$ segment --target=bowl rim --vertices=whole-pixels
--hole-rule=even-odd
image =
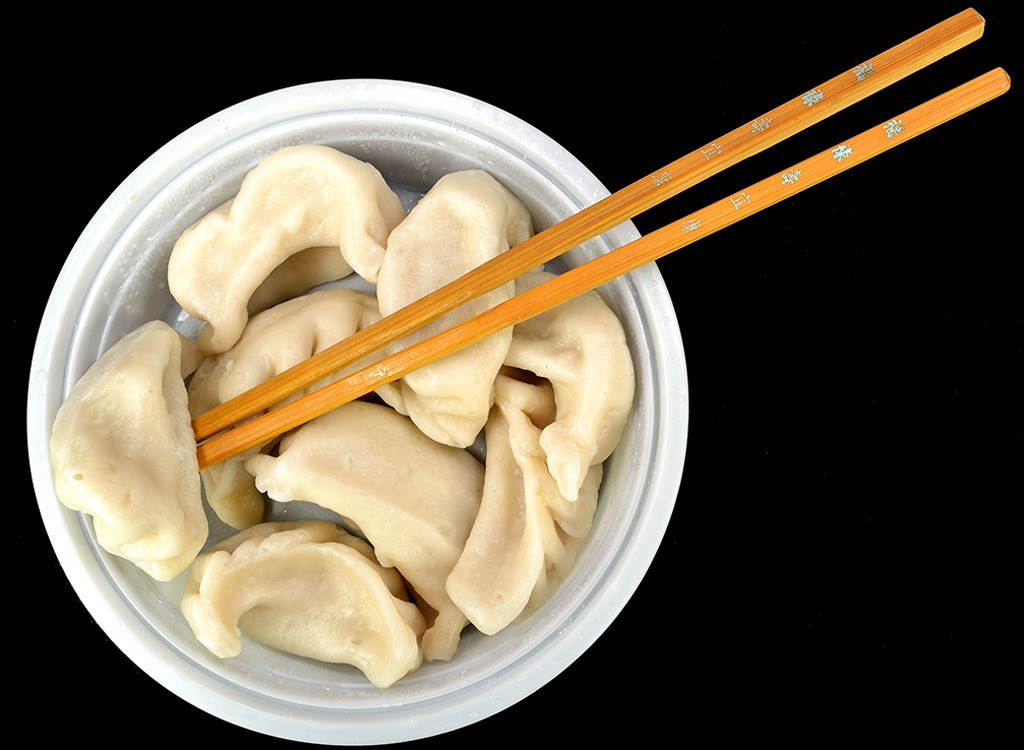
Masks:
[[[471,707],[464,703],[437,709],[430,722],[398,712],[388,726],[370,726],[335,714],[311,724],[308,716],[284,716],[278,705],[257,695],[244,695],[218,677],[198,669],[180,669],[181,653],[147,624],[127,622],[118,611],[122,604],[104,569],[95,562],[84,517],[56,502],[47,449],[52,416],[48,411],[51,364],[58,352],[66,352],[74,326],[67,321],[66,300],[79,298],[93,281],[90,272],[106,255],[111,227],[126,227],[152,194],[154,181],[172,165],[191,164],[259,126],[271,112],[332,114],[347,111],[405,111],[403,103],[415,96],[418,114],[451,119],[456,114],[470,112],[482,135],[495,137],[511,126],[524,147],[523,158],[540,168],[561,169],[551,163],[551,155],[574,168],[575,189],[583,202],[608,194],[594,174],[553,139],[512,114],[472,97],[427,84],[370,78],[315,82],[283,88],[239,102],[195,124],[161,147],[129,174],[98,209],[75,243],[56,281],[42,317],[30,367],[27,407],[27,432],[30,468],[40,513],[58,561],[84,606],[115,645],[148,675],[181,698],[211,714],[248,729],[289,739],[337,744],[339,733],[346,732],[343,744],[383,744],[433,736],[479,721],[517,702],[554,678],[596,641],[623,608],[645,574],[667,529],[682,478],[688,423],[688,398],[685,358],[680,333],[665,283],[654,263],[633,273],[649,303],[657,304],[666,324],[651,332],[656,338],[650,352],[660,373],[672,372],[675,389],[672,415],[657,415],[657,442],[672,449],[659,451],[644,493],[660,502],[649,502],[637,519],[636,532],[619,554],[631,564],[603,574],[615,583],[601,587],[586,609],[573,620],[574,646],[571,655],[556,653],[557,642],[546,643],[536,652],[548,659],[545,670],[531,665],[510,665],[501,698]],[[620,244],[640,236],[630,221],[613,230]],[[268,714],[277,723],[268,726]]]

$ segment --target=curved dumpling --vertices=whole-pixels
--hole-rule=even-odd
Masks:
[[[314,247],[299,252],[289,257],[273,270],[254,292],[247,304],[247,310],[250,317],[277,304],[307,293],[314,287],[345,278],[353,272],[337,247]]]
[[[456,649],[467,618],[450,600],[445,590],[445,581],[460,556],[479,507],[483,483],[483,467],[468,451],[441,444],[423,435],[409,419],[385,405],[355,400],[313,420],[281,439],[278,456],[261,454],[251,457],[245,464],[255,478],[257,487],[278,502],[308,501],[329,509],[353,524],[373,547],[381,565],[396,567],[415,592],[437,614],[423,638],[424,657],[430,661],[450,659]]]
[[[245,324],[250,297],[277,266],[292,255],[314,247],[336,246],[346,261],[362,278],[375,283],[388,234],[406,215],[400,198],[392,191],[374,166],[329,147],[316,144],[283,148],[264,159],[245,178],[234,200],[205,216],[182,234],[171,252],[168,269],[169,291],[187,313],[207,323],[198,338],[201,349],[212,354],[225,351],[235,343]]]
[[[195,362],[192,342],[161,321],[152,321],[127,334],[102,355],[77,382],[58,411],[51,435],[50,452],[57,496],[64,505],[92,516],[97,540],[107,552],[129,560],[158,581],[172,580],[190,564],[207,540],[208,526],[202,502],[195,440],[191,428],[184,379]]]
[[[618,443],[632,406],[635,386],[633,364],[621,322],[596,291],[591,291],[516,325],[505,361],[506,365],[534,373],[552,382],[557,408],[556,420],[541,433],[541,444],[547,456],[547,465],[565,498],[575,500],[591,466],[603,462]],[[517,291],[523,291],[547,280],[552,275],[544,271],[533,271],[516,279]]]
[[[544,452],[540,445],[541,428],[554,418],[554,401],[549,384],[528,384],[500,374],[495,382],[495,403],[486,426],[487,460],[481,506],[464,551],[445,584],[449,596],[479,630],[488,635],[496,633],[526,612],[534,611],[567,574],[592,523],[602,471],[601,464],[591,468],[576,501],[565,501],[546,466]]]
[[[532,221],[524,204],[489,174],[476,169],[448,174],[440,178],[389,237],[378,280],[377,293],[381,313],[386,316],[450,282],[532,235]],[[511,330],[506,330],[404,376],[399,382],[402,402],[391,404],[411,417],[424,432],[437,441],[457,447],[467,447],[473,443],[483,427],[491,404],[491,389],[510,342]],[[512,282],[465,304],[403,339],[392,351],[415,342],[510,298],[515,286]]]
[[[380,318],[374,295],[356,290],[339,288],[320,290],[279,304],[252,317],[235,345],[225,352],[207,357],[192,377],[188,389],[189,409],[193,418],[231,399],[300,363],[376,321]],[[238,530],[262,521],[266,502],[243,463],[249,456],[271,447],[277,441],[270,441],[262,446],[248,450],[202,470],[202,479],[208,503],[222,520]],[[325,380],[333,380],[349,372],[361,363],[356,363]],[[322,386],[322,382],[310,387],[306,391]],[[297,393],[285,401],[289,401],[303,394]]]
[[[242,630],[256,640],[283,651],[331,663],[349,664],[358,667],[376,687],[387,687],[419,666],[422,658],[418,640],[425,626],[422,614],[408,598],[400,575],[377,564],[369,545],[330,522],[302,521],[259,524],[228,539],[199,556],[190,569],[181,603],[182,613],[200,642],[218,657],[229,658],[242,652]]]

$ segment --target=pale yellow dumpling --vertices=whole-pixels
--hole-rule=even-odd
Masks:
[[[480,510],[462,555],[446,581],[447,593],[480,631],[489,635],[501,630],[525,613],[537,610],[571,568],[583,539],[588,535],[596,508],[603,466],[592,466],[575,501],[565,501],[546,465],[546,456],[540,444],[541,430],[555,418],[554,396],[548,383],[528,384],[500,374],[495,384],[495,403],[486,426],[487,457],[484,487]]]
[[[479,508],[483,482],[483,466],[469,452],[433,441],[424,435],[408,418],[382,404],[354,401],[312,420],[281,440],[278,456],[259,454],[245,462],[259,489],[278,502],[307,501],[331,510],[356,527],[372,545],[381,564],[395,567],[427,605],[437,612],[423,638],[424,657],[430,661],[451,659],[468,619],[450,600],[445,590],[445,580],[461,554]]]
[[[378,278],[377,295],[382,315],[389,315],[463,275],[532,235],[532,222],[524,203],[485,171],[469,170],[442,176],[390,235]],[[394,387],[402,393],[400,402],[385,396],[394,407],[409,415],[422,431],[437,441],[457,447],[471,446],[484,426],[491,403],[493,381],[503,361],[511,339],[511,329],[507,329],[404,376]],[[513,296],[514,286],[511,282],[468,303],[411,334],[390,349],[397,350],[447,328]]]
[[[388,235],[405,216],[404,206],[374,166],[329,147],[313,144],[282,148],[264,159],[245,178],[235,199],[206,215],[183,233],[172,250],[168,267],[168,286],[177,303],[192,316],[206,322],[197,342],[208,353],[224,352],[236,342],[247,320],[250,299],[277,267],[295,254],[317,247],[338,247],[347,265],[370,283],[376,281]]]
[[[337,247],[313,247],[290,256],[274,269],[253,293],[248,302],[247,307],[249,317],[278,304],[310,292],[313,288],[346,278],[354,272]]]
[[[57,413],[51,437],[51,459],[57,496],[64,505],[92,516],[98,543],[108,552],[131,561],[155,579],[168,581],[186,569],[207,540],[208,526],[202,502],[195,440],[191,429],[184,378],[195,364],[193,345],[163,321],[154,321],[141,326],[115,343],[78,380]]]
[[[596,291],[591,291],[516,325],[505,361],[506,365],[531,372],[552,384],[557,408],[556,418],[542,431],[541,444],[547,457],[547,464],[565,499],[576,500],[591,466],[604,462],[618,443],[632,408],[635,386],[633,363],[621,321]],[[533,271],[516,280],[517,291],[522,292],[546,281],[552,275],[543,271]]]
[[[303,521],[262,523],[231,537],[202,554],[191,567],[181,602],[182,612],[199,641],[219,658],[238,656],[243,649],[242,632],[260,642],[283,651],[329,663],[349,664],[358,667],[376,687],[387,687],[419,666],[422,657],[418,641],[426,625],[421,613],[409,599],[399,574],[378,564],[369,545],[330,522]]]
[[[281,303],[252,317],[234,346],[225,352],[207,357],[189,383],[189,408],[193,418],[233,398],[302,362],[380,319],[375,299],[371,294],[357,290],[339,288],[316,291]],[[257,489],[252,476],[243,465],[247,458],[274,445],[276,439],[203,469],[202,478],[207,501],[220,519],[237,529],[243,529],[263,520],[266,499]],[[332,380],[345,374],[361,363],[356,363],[326,379]],[[325,383],[316,383],[307,390],[320,387]],[[302,394],[296,394],[284,401],[292,400]]]

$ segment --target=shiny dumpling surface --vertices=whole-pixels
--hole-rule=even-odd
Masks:
[[[516,325],[505,361],[506,365],[528,371],[549,381],[553,386],[557,410],[555,421],[544,428],[541,438],[549,469],[565,498],[575,500],[590,467],[604,461],[619,442],[633,403],[635,387],[633,363],[621,321],[596,291],[591,291]],[[544,271],[532,271],[516,280],[517,291],[522,292],[546,281],[552,275]]]
[[[337,247],[312,247],[290,256],[274,269],[253,293],[248,302],[247,309],[250,317],[277,304],[310,292],[313,288],[351,276],[353,272]]]
[[[311,144],[283,148],[268,156],[246,175],[234,200],[208,214],[182,233],[171,252],[168,268],[169,290],[181,307],[192,316],[206,322],[197,342],[208,353],[224,352],[234,344],[246,323],[250,298],[279,265],[297,253],[316,247],[338,247],[347,265],[367,281],[375,283],[389,232],[405,217],[404,205],[373,165],[326,146]]]
[[[418,641],[425,626],[421,612],[408,599],[404,584],[395,571],[378,565],[368,544],[326,521],[267,522],[238,533],[199,556],[189,571],[181,604],[182,612],[199,641],[218,657],[229,658],[242,653],[242,631],[262,643],[287,652],[325,662],[357,666],[376,687],[387,687],[418,667],[422,659]]]
[[[226,352],[206,357],[189,383],[189,408],[193,418],[241,394],[319,353],[379,319],[376,302],[371,294],[358,290],[339,288],[320,290],[283,302],[253,316],[248,322],[236,344]],[[265,501],[243,463],[249,456],[274,444],[270,443],[243,452],[202,470],[202,478],[207,500],[220,519],[237,529],[243,529],[263,520]],[[355,363],[325,380],[333,380],[349,372],[361,363]],[[324,383],[318,383],[305,390],[321,387]],[[290,401],[302,393],[285,399]]]
[[[468,170],[445,175],[424,195],[389,237],[378,280],[377,293],[381,314],[387,316],[454,280],[531,236],[532,222],[526,206],[504,186],[483,170]],[[409,415],[424,432],[437,441],[457,447],[471,446],[483,427],[490,407],[492,382],[501,366],[512,335],[507,329],[410,373],[400,380],[401,402],[392,404]],[[515,290],[512,282],[466,303],[403,339],[392,351],[409,345],[508,299]]]
[[[603,468],[599,465],[591,468],[576,501],[565,501],[547,468],[545,454],[540,444],[541,429],[554,418],[555,406],[549,384],[528,384],[500,374],[495,383],[495,403],[485,429],[487,452],[485,483],[480,509],[464,551],[445,584],[450,597],[482,633],[493,634],[542,604],[571,568],[580,545],[591,528]]]
[[[128,333],[105,352],[75,384],[57,413],[51,436],[50,453],[57,496],[64,505],[92,517],[98,543],[110,553],[131,561],[155,579],[165,581],[178,576],[193,560],[207,540],[208,526],[202,502],[195,442],[190,423],[184,377],[195,363],[191,343],[162,321],[152,321]]]
[[[431,661],[452,658],[467,618],[449,599],[444,583],[462,552],[480,504],[484,470],[482,464],[467,451],[438,443],[425,436],[408,418],[385,405],[355,400],[313,420],[281,439],[277,455],[257,454],[245,462],[259,489],[278,502],[309,501],[334,512],[355,526],[373,547],[380,564],[396,567],[422,600],[437,613],[423,637],[424,657]]]

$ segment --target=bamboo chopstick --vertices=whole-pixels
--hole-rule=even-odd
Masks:
[[[198,444],[199,467],[206,467],[282,433],[453,352],[470,345],[498,331],[540,313],[737,222],[909,140],[1006,92],[1010,84],[1008,75],[999,67],[954,89],[728,197],[619,248],[565,272],[478,315],[290,403]]]
[[[985,19],[969,8],[758,117],[524,241],[466,275],[412,303],[333,346],[236,397],[194,418],[192,426],[197,441],[202,441],[250,417],[428,323],[473,298],[494,289],[723,170],[779,142],[982,37]]]

